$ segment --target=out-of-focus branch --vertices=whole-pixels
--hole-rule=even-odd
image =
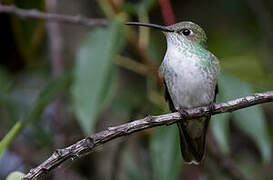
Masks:
[[[49,39],[48,44],[52,72],[55,77],[58,77],[64,73],[64,66],[65,68],[64,59],[65,61],[64,52],[64,42],[63,35],[61,31],[60,23],[57,21],[47,21],[46,23],[48,39]],[[66,126],[67,122],[65,117],[64,100],[62,96],[62,94],[60,94],[60,95],[54,102],[50,104],[52,111],[53,118],[51,123],[54,124],[54,142],[56,148],[57,144],[59,146],[63,146],[65,141],[66,133]],[[57,13],[58,5],[57,6],[58,1],[56,0],[45,0],[45,3],[47,12],[52,13]],[[57,172],[53,174],[53,179],[59,179],[63,177],[64,177],[64,172]]]
[[[137,55],[138,55],[141,60],[141,61],[147,68],[147,72],[153,76],[154,77],[155,77],[158,83],[162,83],[162,81],[160,77],[158,75],[158,69],[154,64],[150,57],[149,56],[147,49],[139,45],[138,40],[136,34],[131,30],[129,28],[127,32],[126,30],[126,37],[129,44],[132,48],[136,54]]]
[[[150,33],[150,28],[139,26],[139,46],[141,46],[145,48],[146,49],[148,49],[149,45]],[[149,19],[148,12],[144,9],[140,9],[138,12],[138,18],[139,22],[144,22],[149,23]]]
[[[26,9],[21,9],[11,5],[11,6],[2,5],[0,2],[0,13],[4,13],[13,14],[18,16],[22,18],[29,18],[42,19],[46,20],[63,22],[67,23],[80,24],[86,26],[92,27],[97,26],[103,26],[107,25],[108,21],[104,19],[92,18],[87,18],[79,16],[62,15],[53,13],[44,13],[34,9],[24,10]]]
[[[170,0],[159,0],[159,3],[161,8],[161,12],[163,16],[164,21],[166,25],[171,25],[175,23],[175,16],[173,12],[173,10],[171,5]]]
[[[148,74],[148,72],[146,66],[128,57],[123,56],[119,55],[116,55],[115,60],[115,64],[119,66],[132,71],[144,76]]]
[[[55,76],[58,76],[63,73],[64,64],[64,49],[62,33],[61,32],[59,23],[56,21],[48,21],[47,24],[47,32],[49,40],[49,47],[51,63],[52,68]],[[57,5],[57,4],[56,0],[46,0],[45,2],[47,11],[51,13],[56,13]]]
[[[207,107],[203,107],[195,108],[187,110],[187,115],[183,119],[178,112],[167,114],[155,116],[148,116],[143,119],[137,120],[132,122],[109,128],[105,130],[85,138],[66,148],[57,150],[45,161],[41,164],[35,168],[30,170],[29,173],[22,179],[37,179],[51,170],[58,166],[63,162],[69,159],[73,159],[81,157],[90,153],[96,147],[114,139],[123,136],[129,135],[136,132],[146,129],[158,126],[169,125],[177,122],[180,120],[189,120],[194,119],[211,114],[217,114],[221,113],[230,112],[258,104],[269,102],[273,102],[273,91],[263,93],[259,93],[249,96],[217,104],[214,105],[214,111],[210,112],[211,108]]]

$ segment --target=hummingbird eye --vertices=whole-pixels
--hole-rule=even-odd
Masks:
[[[183,29],[182,32],[183,35],[188,36],[193,33],[192,32],[192,31],[188,29]]]

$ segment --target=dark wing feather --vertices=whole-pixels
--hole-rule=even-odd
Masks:
[[[206,136],[206,132],[209,124],[210,116],[200,118],[204,120],[204,130],[203,135],[199,138],[191,138],[187,130],[187,126],[186,123],[180,122],[177,123],[179,129],[180,141],[180,146],[182,155],[185,161],[191,163],[189,162],[195,161],[193,162],[197,163],[201,162],[204,156],[205,148]],[[168,88],[165,81],[164,80],[165,90],[165,98],[168,103],[169,103],[170,110],[173,112],[177,111],[174,106],[173,102],[170,95],[168,91]],[[216,96],[218,92],[218,85],[216,85],[215,92],[214,103],[216,100]]]
[[[176,110],[172,101],[171,97],[169,93],[168,88],[164,79],[165,94],[165,100],[168,102],[170,110],[173,112],[176,112]]]

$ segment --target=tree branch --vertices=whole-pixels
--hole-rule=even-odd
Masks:
[[[155,116],[148,116],[142,119],[134,121],[117,126],[109,128],[103,131],[99,132],[79,141],[72,145],[63,149],[58,149],[45,161],[41,164],[35,168],[30,170],[29,173],[22,179],[37,179],[51,170],[58,166],[63,162],[69,159],[73,159],[81,157],[86,155],[90,153],[94,148],[111,140],[119,137],[129,135],[138,131],[158,126],[169,125],[175,123],[181,119],[179,112],[173,113]],[[240,98],[222,103],[216,104],[214,106],[214,110],[211,114],[218,114],[227,112],[231,112],[236,110],[259,104],[273,101],[273,91],[269,91],[264,93],[258,93],[251,96]],[[195,108],[187,110],[188,116],[181,120],[189,120],[201,117],[210,114],[210,107],[203,107]]]
[[[31,18],[48,20],[69,23],[79,24],[91,27],[98,26],[103,26],[107,25],[107,20],[103,19],[95,18],[85,18],[78,15],[78,16],[63,15],[52,13],[44,13],[34,9],[27,10],[18,8],[14,6],[10,6],[2,5],[0,2],[0,13],[3,13],[14,14],[22,18]]]

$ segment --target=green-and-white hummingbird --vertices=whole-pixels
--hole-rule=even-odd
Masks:
[[[167,40],[167,49],[162,63],[159,70],[159,75],[164,79],[165,89],[165,97],[169,104],[171,110],[180,112],[182,116],[186,115],[186,109],[204,106],[208,106],[213,107],[217,92],[217,79],[220,69],[218,60],[211,52],[207,50],[207,38],[203,29],[195,23],[185,21],[169,26],[163,26],[145,23],[131,22],[125,23],[128,25],[145,26],[161,30],[164,34]],[[179,129],[181,153],[186,163],[193,164],[199,164],[204,158],[205,151],[206,133],[209,124],[210,116],[208,116],[188,121],[181,121],[177,123]]]

